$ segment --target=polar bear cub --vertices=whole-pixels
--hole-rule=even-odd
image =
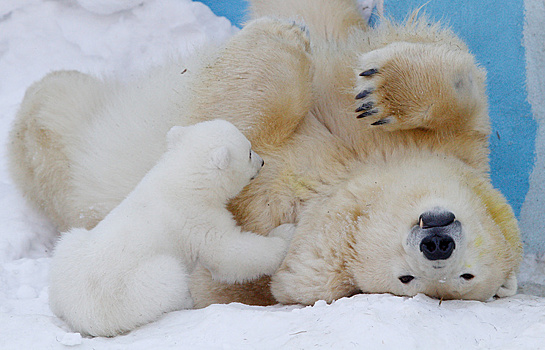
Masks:
[[[114,336],[156,319],[163,313],[194,306],[188,287],[188,276],[198,262],[207,268],[216,280],[230,283],[241,282],[275,272],[285,256],[294,230],[293,225],[282,225],[272,231],[269,237],[242,231],[226,208],[227,201],[237,195],[258,173],[265,162],[251,149],[250,143],[235,126],[224,120],[213,120],[186,127],[172,127],[167,136],[167,151],[154,167],[147,173],[133,191],[92,230],[74,229],[62,235],[55,250],[51,265],[49,297],[52,311],[67,322],[74,331],[95,336]]]

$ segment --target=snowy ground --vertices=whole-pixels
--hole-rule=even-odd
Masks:
[[[74,69],[97,74],[115,74],[123,80],[175,53],[188,54],[197,46],[207,42],[221,42],[237,31],[226,19],[216,17],[203,4],[184,0],[0,0],[0,156],[0,349],[60,349],[72,346],[81,349],[224,349],[305,349],[312,348],[357,349],[545,349],[545,260],[527,257],[521,271],[524,293],[511,298],[487,302],[450,301],[442,302],[422,296],[404,298],[385,295],[362,295],[340,300],[330,305],[320,302],[312,307],[252,307],[239,304],[216,305],[200,310],[187,310],[170,313],[158,321],[116,338],[83,338],[70,332],[65,325],[50,312],[47,301],[47,276],[55,232],[47,220],[27,207],[12,185],[6,171],[4,146],[9,128],[25,90],[33,82],[54,69]]]

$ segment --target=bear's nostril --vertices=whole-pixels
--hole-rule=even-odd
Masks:
[[[428,260],[445,260],[449,258],[455,248],[455,243],[452,237],[440,234],[432,234],[422,239],[420,245],[420,249],[424,255]]]
[[[420,215],[419,224],[421,228],[426,228],[447,226],[454,222],[456,216],[452,212],[446,211],[430,211]]]

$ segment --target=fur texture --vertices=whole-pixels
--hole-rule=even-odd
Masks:
[[[228,283],[242,282],[275,272],[286,254],[293,229],[293,225],[282,225],[267,237],[241,231],[225,207],[227,201],[237,195],[261,169],[263,161],[250,147],[249,141],[230,123],[218,120],[187,127],[174,127],[168,134],[168,151],[144,177],[131,193],[92,230],[77,228],[63,234],[55,250],[51,266],[49,294],[51,309],[69,324],[74,331],[95,336],[114,336],[155,319],[165,312],[194,306],[188,285],[188,276],[198,261],[211,272],[215,280]]]
[[[191,292],[196,307],[232,301],[263,305],[278,302],[311,304],[319,299],[330,300],[360,292],[392,293],[405,296],[423,292],[439,298],[486,299],[494,295],[505,296],[516,293],[516,272],[522,251],[516,220],[504,198],[489,184],[488,135],[490,131],[485,88],[485,72],[475,62],[464,43],[451,32],[414,15],[401,25],[384,20],[378,28],[368,29],[355,10],[355,0],[253,0],[253,20],[223,47],[197,55],[194,61],[173,62],[124,87],[110,81],[100,81],[76,72],[53,73],[29,89],[11,135],[10,155],[12,175],[28,199],[42,209],[63,229],[75,226],[93,227],[132,190],[165,150],[164,135],[173,125],[187,125],[215,118],[227,119],[241,130],[267,162],[261,174],[227,206],[244,229],[264,235],[282,223],[297,223],[294,242],[278,273],[271,280],[267,277],[246,284],[225,284],[213,280],[210,271],[200,265],[191,276]],[[422,224],[422,215],[454,215],[455,219],[443,225],[456,248],[438,262],[425,258],[417,240],[430,228]],[[325,10],[316,17],[316,8]]]

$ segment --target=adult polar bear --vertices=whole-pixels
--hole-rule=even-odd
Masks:
[[[276,275],[252,283],[228,285],[214,282],[203,267],[192,275],[191,292],[196,306],[235,301],[263,305],[279,302],[311,304],[318,299],[332,300],[360,292],[388,292],[403,296],[423,293],[440,298],[487,299],[494,295],[504,296],[516,293],[516,272],[521,255],[519,233],[513,213],[503,197],[491,186],[488,174],[488,121],[484,71],[476,65],[466,46],[449,31],[413,18],[403,25],[384,23],[376,29],[369,29],[357,12],[355,0],[254,0],[251,5],[253,20],[223,47],[186,62],[176,62],[157,69],[127,87],[74,72],[55,72],[29,88],[11,134],[10,157],[12,175],[28,199],[46,212],[61,230],[73,227],[93,227],[129,193],[165,150],[164,136],[172,125],[185,125],[219,117],[232,122],[244,133],[267,162],[262,173],[228,206],[244,229],[265,235],[281,223],[298,223],[289,253]],[[294,18],[305,22],[306,31],[294,24],[260,16]]]

